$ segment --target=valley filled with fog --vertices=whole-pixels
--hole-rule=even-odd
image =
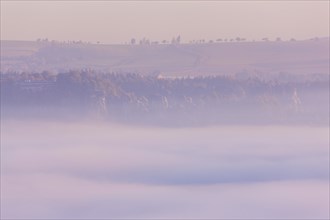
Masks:
[[[329,49],[329,37],[303,41],[245,42],[189,44],[98,45],[85,43],[33,42],[1,41],[1,218],[8,219],[171,219],[329,219]]]
[[[234,218],[265,219],[324,219],[328,218],[329,196],[329,129],[325,127],[293,126],[227,126],[184,128],[170,128],[112,125],[101,123],[89,123],[25,120],[6,120],[1,122],[2,171],[2,218],[58,219],[123,218],[219,218],[230,219]]]

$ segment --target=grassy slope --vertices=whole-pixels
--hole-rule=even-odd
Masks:
[[[143,73],[147,73],[160,72],[169,75],[181,75],[235,73],[243,71],[310,73],[326,73],[329,69],[329,37],[318,41],[274,42],[259,42],[196,44],[166,45],[95,45],[91,44],[81,45],[64,45],[48,46],[52,44],[41,43],[24,41],[1,41],[1,53],[2,63],[5,67],[10,57],[11,67],[23,65],[30,62],[29,60],[19,60],[18,57],[33,57],[34,60],[42,60],[44,66],[39,67],[44,69],[51,68],[55,69],[76,68],[87,68],[100,69],[112,71],[131,71]]]

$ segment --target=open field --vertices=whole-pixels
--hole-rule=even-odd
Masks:
[[[187,44],[130,45],[112,45],[73,43],[10,41],[1,41],[1,71],[35,71],[40,72],[44,70],[58,72],[73,69],[91,69],[112,72],[131,72],[150,75],[161,74],[165,77],[191,76],[198,75],[212,75],[252,73],[298,73],[308,74],[329,72],[329,38],[322,38],[318,40],[266,42],[241,42],[219,43]]]

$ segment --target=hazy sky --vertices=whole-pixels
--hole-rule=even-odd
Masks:
[[[1,1],[1,40],[35,40],[39,38],[48,38],[52,40],[79,40],[95,42],[99,41],[105,43],[122,43],[129,40],[133,37],[139,39],[145,37],[158,41],[171,38],[180,34],[183,41],[198,39],[234,38],[238,36],[257,40],[264,37],[275,38],[275,37],[305,39],[317,36],[329,36],[329,1],[236,1],[232,2],[226,1],[158,1],[154,2],[144,1],[39,1]]]

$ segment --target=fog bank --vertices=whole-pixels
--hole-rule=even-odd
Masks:
[[[50,121],[22,121],[6,120],[1,122],[1,217],[6,219],[23,218],[43,219],[48,218],[67,219],[84,218],[217,218],[286,219],[290,218],[305,219],[329,218],[329,129],[324,127],[284,126],[225,126],[190,128],[130,127],[117,124],[60,122]]]

